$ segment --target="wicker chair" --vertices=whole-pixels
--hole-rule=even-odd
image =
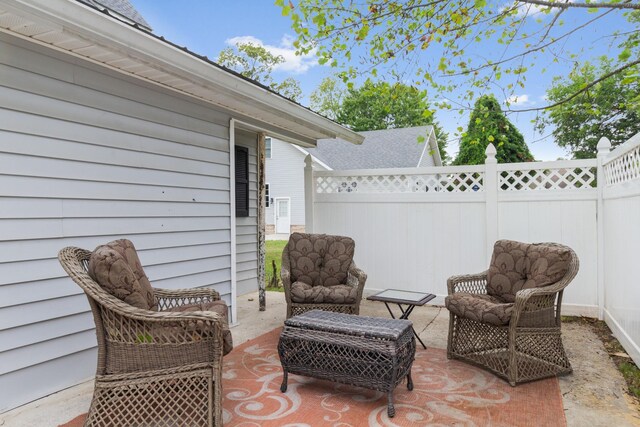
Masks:
[[[282,254],[281,277],[283,284],[287,306],[287,318],[315,309],[350,314],[358,314],[363,291],[367,276],[362,270],[358,269],[353,261],[355,242],[349,237],[315,234],[293,233],[284,249]]]
[[[463,360],[480,366],[507,380],[511,385],[557,375],[568,374],[573,370],[565,352],[561,337],[561,304],[564,289],[578,273],[579,262],[576,253],[568,247],[552,243],[529,244],[505,240],[496,242],[489,270],[479,274],[455,276],[448,279],[448,295],[444,302],[450,313],[450,319],[447,352],[448,357]]]
[[[219,294],[212,289],[174,290],[152,289],[158,312],[135,307],[110,294],[88,274],[92,252],[69,246],[60,251],[58,257],[63,268],[87,295],[96,326],[98,356],[94,392],[85,426],[158,425],[222,426],[221,389],[221,370],[224,344],[223,329],[227,329],[225,316],[212,311],[201,311],[196,309],[220,299]]]

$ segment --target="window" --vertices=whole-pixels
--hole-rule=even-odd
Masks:
[[[245,147],[235,146],[235,193],[236,216],[239,217],[249,217],[249,157],[248,148]]]
[[[269,183],[266,183],[265,186],[265,207],[270,207],[270,187]]]
[[[270,137],[266,137],[268,138],[265,138],[265,156],[267,159],[271,159],[272,157],[272,140]]]

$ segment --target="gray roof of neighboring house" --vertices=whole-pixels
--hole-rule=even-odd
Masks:
[[[128,0],[80,0],[83,2],[102,10],[106,8],[108,10],[114,12],[131,21],[134,23],[138,24],[148,31],[152,31],[151,27],[143,17]]]
[[[417,167],[420,161],[423,152],[427,149],[424,155],[430,155],[430,151],[427,145],[432,126],[422,126],[418,127],[357,132],[366,137],[361,145],[355,145],[340,139],[320,139],[316,148],[306,148],[305,150],[334,170],[390,168]],[[425,138],[423,143],[418,142],[419,135]]]

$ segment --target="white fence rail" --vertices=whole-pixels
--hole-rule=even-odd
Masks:
[[[640,299],[640,263],[630,258],[640,252],[640,135],[610,154],[607,140],[601,142],[598,159],[497,165],[493,146],[488,147],[486,164],[477,166],[345,171],[312,171],[310,161],[307,165],[306,195],[307,231],[347,235],[357,240],[356,261],[368,274],[367,288],[369,292],[386,288],[431,291],[439,297],[434,301],[442,303],[446,292],[446,279],[453,274],[480,272],[486,270],[494,241],[503,238],[525,241],[552,241],[566,244],[576,250],[581,262],[579,274],[565,293],[562,312],[605,318],[635,360],[640,363],[640,310],[637,303]]]

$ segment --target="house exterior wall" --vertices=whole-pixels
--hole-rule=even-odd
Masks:
[[[304,161],[305,155],[291,144],[272,138],[272,157],[265,160],[265,179],[269,186],[269,197],[274,200],[278,197],[289,197],[291,200],[290,204],[291,214],[291,229],[295,226],[298,231],[305,222],[304,199]],[[267,229],[267,234],[274,233],[275,217],[274,205],[270,204],[265,210]]]
[[[236,258],[237,296],[258,290],[258,258],[257,249],[258,245],[257,196],[257,142],[258,134],[242,130],[236,130],[235,143],[239,146],[243,146],[249,148],[249,217],[236,217]]]
[[[164,288],[213,287],[227,302],[231,302],[229,116],[182,96],[65,55],[6,35],[0,35],[0,273],[0,412],[86,380],[94,374],[96,360],[94,324],[86,298],[61,268],[56,258],[58,250],[69,245],[89,248],[125,236],[134,242],[153,286]],[[252,217],[238,222],[238,278],[247,283],[255,278],[255,254],[250,253],[255,241],[255,198],[252,199]],[[255,191],[255,149],[252,162],[252,187]]]

